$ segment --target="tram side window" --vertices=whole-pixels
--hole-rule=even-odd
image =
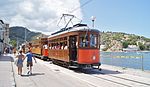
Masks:
[[[88,37],[87,35],[81,35],[79,41],[80,39],[80,43],[79,46],[82,47],[88,47],[88,42],[89,44]]]
[[[67,42],[67,40],[64,44],[64,48],[65,50],[68,49]]]
[[[46,44],[44,45],[43,46],[44,49],[48,49],[48,47]]]
[[[93,34],[90,34],[90,47],[96,47],[97,45],[97,36]]]

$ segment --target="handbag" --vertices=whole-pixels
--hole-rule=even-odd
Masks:
[[[14,63],[16,66],[18,62],[18,59],[16,59]]]

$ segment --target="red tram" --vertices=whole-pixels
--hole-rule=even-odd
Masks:
[[[60,18],[62,19],[69,16],[70,19],[69,20],[65,26],[65,28],[63,28],[60,30],[56,32],[51,34],[48,38],[41,38],[32,42],[32,52],[35,54],[39,55],[43,55],[43,57],[47,59],[48,57],[54,63],[62,64],[69,67],[74,66],[78,67],[79,68],[97,66],[99,67],[101,65],[100,60],[100,50],[99,52],[100,46],[100,33],[99,31],[95,29],[91,29],[85,24],[77,24],[72,26],[74,27],[67,27],[71,21],[72,24],[72,19],[77,17],[73,16],[75,15],[66,14],[62,14],[64,15]],[[59,24],[61,20],[60,20],[58,24]]]
[[[98,30],[94,29],[89,29],[86,24],[77,24],[72,27],[61,29],[61,30],[56,32],[52,34],[48,37],[48,54],[49,52],[48,58],[49,58],[55,63],[60,63],[64,65],[69,67],[71,66],[75,66],[79,68],[87,67],[92,66],[98,66],[99,69],[100,64],[101,66],[100,59],[100,50],[99,52],[100,46],[99,47],[100,41],[100,32]]]

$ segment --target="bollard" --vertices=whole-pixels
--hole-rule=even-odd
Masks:
[[[144,71],[143,62],[143,53],[141,57],[142,59],[142,67],[141,65],[142,71]]]

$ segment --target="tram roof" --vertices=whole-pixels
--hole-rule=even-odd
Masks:
[[[48,38],[62,34],[75,31],[88,31],[86,30],[98,32],[100,31],[96,29],[91,29],[85,24],[77,24],[72,27],[66,28],[65,30],[64,28],[59,31],[56,32],[51,34]]]

